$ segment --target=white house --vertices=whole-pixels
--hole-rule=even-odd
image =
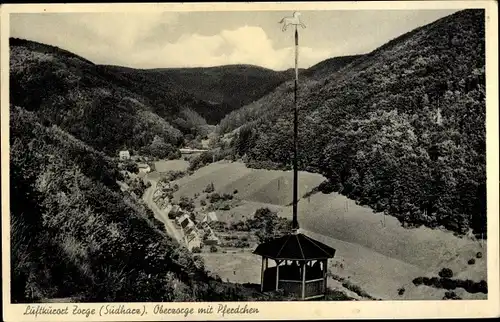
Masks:
[[[215,212],[210,212],[207,214],[205,214],[202,220],[202,223],[209,222],[211,222],[218,221],[218,220],[217,216]]]
[[[128,150],[124,150],[119,152],[119,156],[120,160],[129,160],[130,158],[130,152]]]
[[[187,247],[190,251],[194,249],[192,248],[201,248],[201,244],[202,244],[201,240],[197,234],[193,232],[193,233],[189,235],[186,237],[187,241]]]
[[[139,173],[149,173],[151,170],[150,166],[148,164],[144,164],[140,163],[139,165],[138,163]]]

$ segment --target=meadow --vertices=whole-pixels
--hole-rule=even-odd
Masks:
[[[486,245],[468,237],[458,237],[448,231],[423,227],[415,228],[404,228],[396,218],[373,212],[370,208],[358,205],[353,201],[336,193],[325,194],[318,192],[301,199],[298,206],[300,227],[308,235],[337,249],[336,257],[330,261],[330,273],[338,278],[344,279],[360,287],[374,298],[389,299],[437,300],[443,298],[446,290],[423,285],[415,286],[411,280],[423,276],[434,277],[444,267],[452,269],[455,278],[470,279],[476,282],[487,280],[486,269],[487,262]],[[291,218],[291,172],[272,170],[251,169],[238,162],[221,161],[204,167],[193,173],[176,181],[181,186],[175,197],[185,196],[193,197],[203,191],[208,184],[213,183],[216,191],[221,193],[239,191],[235,195],[243,201],[240,205],[227,211],[217,211],[218,220],[226,222],[235,222],[252,217],[257,209],[267,207],[284,217]],[[232,254],[214,253],[203,253],[206,267],[220,276],[223,280],[258,283],[260,279],[260,258],[252,254],[249,249]],[[324,180],[320,175],[304,172],[299,172],[299,196],[303,196]],[[470,294],[459,288],[454,292],[463,299],[486,298],[486,294],[480,293]],[[467,264],[479,251],[483,254],[482,258],[476,259],[473,265]],[[330,285],[340,284],[331,277]],[[397,295],[400,288],[406,289],[402,295]],[[338,263],[343,263],[343,268],[339,267]]]

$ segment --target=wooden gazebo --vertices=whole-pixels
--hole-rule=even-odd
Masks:
[[[282,289],[286,295],[290,295],[305,300],[320,298],[325,296],[327,288],[327,262],[329,258],[333,258],[336,250],[301,233],[292,233],[259,245],[253,253],[262,256],[261,287],[262,292]],[[275,266],[269,267],[269,258],[275,262]]]

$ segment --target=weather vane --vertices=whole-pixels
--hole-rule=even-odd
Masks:
[[[293,140],[294,144],[293,155],[293,214],[292,230],[298,233],[299,227],[297,216],[298,188],[298,141],[298,107],[297,103],[298,81],[298,51],[299,41],[298,30],[297,26],[301,26],[302,28],[306,28],[304,24],[300,20],[300,12],[294,12],[292,16],[285,17],[278,23],[282,23],[282,31],[286,31],[288,26],[291,25],[295,26],[295,75],[294,98],[294,123]]]
[[[282,29],[282,31],[286,31],[288,26],[290,25],[294,25],[296,27],[300,25],[302,28],[306,28],[306,27],[300,20],[301,13],[299,12],[294,12],[292,17],[289,16],[285,17],[278,23],[282,23],[283,24]]]

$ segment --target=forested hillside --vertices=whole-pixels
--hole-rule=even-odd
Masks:
[[[156,301],[260,300],[280,297],[272,294],[259,294],[243,286],[223,282],[219,279],[208,276],[201,259],[180,246],[164,232],[163,224],[156,220],[153,214],[144,204],[120,191],[116,183],[120,175],[113,160],[65,132],[55,125],[45,127],[35,113],[11,105],[10,114],[10,184],[12,301],[16,303],[31,302],[42,299],[74,297],[84,302],[116,301],[120,302],[141,301]]]
[[[470,227],[477,234],[486,234],[485,103],[485,38],[483,10],[464,10],[408,33],[320,78],[301,77],[299,93],[299,125],[300,165],[302,169],[323,174],[329,179],[329,188],[344,194],[360,203],[399,218],[406,225],[443,226],[458,233],[465,233]],[[255,167],[290,167],[292,159],[293,84],[289,81],[258,101],[230,114],[220,122],[219,131],[222,135],[237,129],[231,148],[237,156],[245,156],[248,164]]]
[[[172,99],[161,94],[175,91],[178,98],[181,92],[186,96],[182,102],[200,115],[210,124],[216,124],[228,113],[245,105],[263,96],[288,79],[292,74],[292,70],[280,72],[252,65],[230,65],[217,67],[197,68],[169,68],[144,70],[111,66],[101,66],[101,67],[121,75],[134,83],[133,87],[139,88],[155,102],[157,114],[164,116],[165,112],[160,109],[162,102],[168,102]]]
[[[55,47],[18,39],[10,39],[10,99],[12,103],[36,114],[45,125],[54,124],[96,149],[111,155],[117,155],[118,150],[125,149],[133,150],[145,155],[154,155],[158,157],[173,157],[178,155],[178,148],[183,142],[183,133],[171,125],[168,120],[157,115],[141,93],[135,92],[133,88],[127,87],[127,80],[119,75],[106,72],[87,60]],[[169,112],[173,115],[178,112],[178,106],[171,104]]]

